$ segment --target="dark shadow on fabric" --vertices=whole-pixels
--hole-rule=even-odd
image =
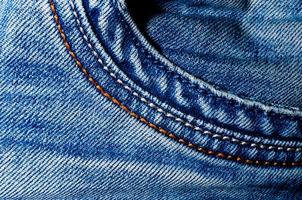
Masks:
[[[133,20],[135,21],[136,25],[139,29],[153,46],[158,50],[160,49],[149,37],[146,30],[146,25],[151,18],[156,15],[162,12],[161,8],[158,5],[158,0],[126,0],[127,7]]]

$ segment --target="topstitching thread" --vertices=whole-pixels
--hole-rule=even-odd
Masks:
[[[218,158],[222,158],[239,162],[247,164],[251,164],[265,166],[285,166],[289,167],[298,166],[302,166],[302,162],[283,162],[267,161],[255,160],[245,159],[241,157],[237,156],[229,155],[223,153],[210,150],[197,145],[168,131],[150,122],[145,118],[139,115],[132,111],[126,106],[117,99],[105,91],[103,87],[99,85],[97,81],[92,77],[88,71],[79,60],[78,58],[72,49],[69,43],[65,34],[55,7],[53,0],[49,0],[51,9],[57,28],[65,46],[69,53],[76,63],[77,67],[81,70],[90,83],[92,83],[101,94],[108,99],[128,113],[133,117],[137,119],[154,129],[172,139],[188,147],[197,151],[205,154],[214,156]]]
[[[143,97],[135,91],[122,80],[117,77],[104,63],[90,41],[85,31],[79,18],[73,2],[73,0],[69,0],[72,8],[73,9],[73,13],[76,18],[76,22],[79,29],[83,37],[85,42],[96,58],[98,62],[102,67],[106,71],[107,71],[112,78],[139,99],[150,107],[165,115],[165,116],[183,124],[185,126],[190,128],[203,134],[219,140],[227,141],[238,144],[242,146],[249,146],[253,148],[265,149],[272,150],[280,151],[295,152],[301,152],[302,148],[298,147],[285,147],[274,145],[270,145],[240,140],[237,138],[213,133],[207,130],[203,130],[202,128],[191,123],[181,118],[174,115],[174,114],[170,113],[159,107],[159,106]]]

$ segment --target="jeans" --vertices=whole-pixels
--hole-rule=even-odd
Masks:
[[[1,0],[0,5],[0,131],[0,198],[6,199],[201,199],[302,199],[302,112],[299,105],[269,104],[257,99],[250,99],[222,89],[190,72],[186,66],[181,66],[167,54],[156,49],[144,36],[129,13],[127,2],[120,0]],[[291,51],[283,50],[291,55]]]

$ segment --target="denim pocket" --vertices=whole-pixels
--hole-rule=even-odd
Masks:
[[[110,199],[218,199],[301,198],[301,111],[295,109],[267,105],[241,98],[220,90],[188,74],[158,53],[143,37],[137,29],[122,1],[74,1],[42,0],[29,2],[25,1],[5,1],[5,12],[1,12],[0,18],[2,27],[0,34],[3,38],[1,55],[0,126],[0,196],[7,198],[81,198],[86,199],[99,197]]]
[[[106,2],[90,4],[90,2],[76,3],[70,0],[70,11],[74,18],[73,26],[67,28],[65,33],[58,16],[55,18],[65,44],[76,62],[89,81],[105,96],[131,115],[152,128],[178,142],[203,153],[217,157],[238,161],[248,164],[280,166],[294,166],[301,165],[301,117],[301,111],[295,109],[270,106],[257,102],[240,98],[234,95],[215,89],[215,87],[193,77],[168,61],[151,47],[139,32],[128,13],[123,2]],[[68,40],[71,28],[78,32],[81,36],[83,43],[97,62],[98,68],[86,68],[82,61],[76,55],[82,56],[81,52],[75,53]],[[104,70],[113,80],[119,89],[106,83],[101,86],[99,83],[101,78],[96,70]],[[57,16],[55,7],[53,3],[53,13]]]

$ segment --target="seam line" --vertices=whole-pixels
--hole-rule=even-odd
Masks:
[[[206,135],[213,138],[218,140],[227,141],[243,146],[248,146],[252,148],[272,150],[278,151],[295,152],[302,152],[302,148],[277,146],[278,145],[270,145],[252,142],[246,141],[241,140],[235,137],[226,136],[219,134],[212,133],[211,131],[205,130],[198,126],[196,126],[189,122],[161,108],[157,105],[144,97],[141,96],[123,81],[116,76],[104,63],[95,49],[94,45],[90,41],[83,27],[76,10],[73,0],[69,0],[73,11],[73,13],[76,18],[76,22],[79,29],[85,42],[90,50],[104,70],[107,71],[112,78],[130,92],[141,101],[148,105],[150,107],[165,115],[165,116],[174,120],[174,121],[182,123],[183,125],[201,133],[201,134]]]
[[[164,135],[171,139],[192,149],[197,151],[214,157],[219,158],[235,161],[242,163],[251,165],[266,166],[276,166],[291,167],[302,166],[302,162],[287,162],[267,161],[246,159],[238,156],[235,156],[223,153],[210,150],[193,143],[170,132],[150,122],[145,118],[139,115],[132,111],[126,106],[122,103],[116,98],[107,93],[105,89],[100,85],[98,83],[90,74],[80,61],[75,53],[72,49],[69,43],[65,34],[62,26],[53,0],[49,0],[51,9],[55,23],[61,38],[63,41],[64,45],[75,62],[77,66],[82,72],[89,81],[101,94],[112,102],[120,107],[130,115],[135,118]]]

